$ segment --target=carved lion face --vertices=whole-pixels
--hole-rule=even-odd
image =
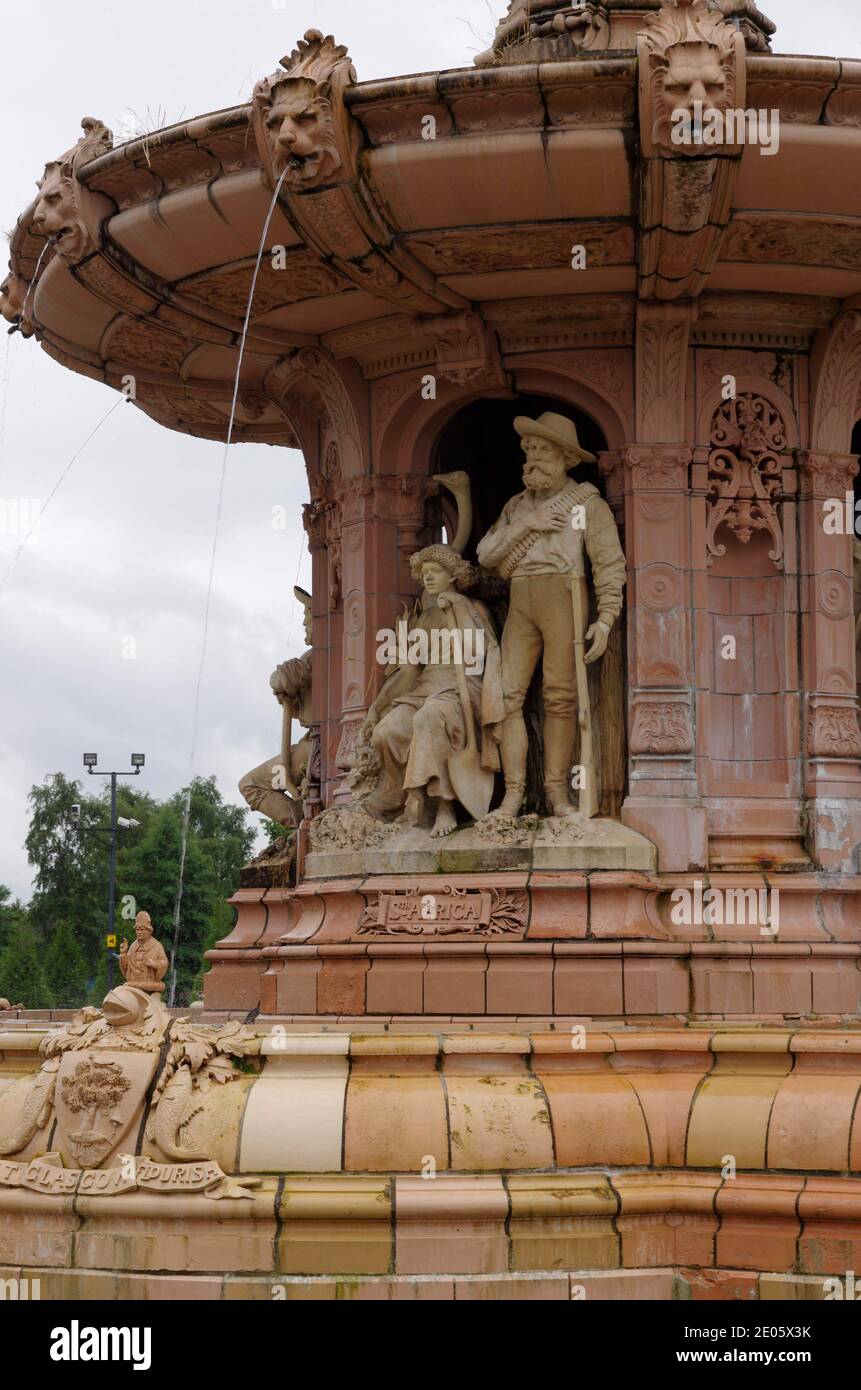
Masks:
[[[718,49],[706,43],[687,43],[671,47],[667,54],[668,64],[663,76],[663,96],[671,111],[682,110],[693,112],[695,103],[700,102],[703,110],[719,108],[724,104],[727,92],[727,79]]]
[[[39,186],[40,194],[34,210],[33,222],[38,232],[47,237],[55,237],[58,253],[68,259],[76,259],[83,255],[86,247],[87,235],[78,211],[71,166],[66,163],[53,163],[46,166],[45,174]]]
[[[273,166],[278,177],[287,169],[286,183],[294,187],[308,186],[327,181],[342,164],[334,134],[331,106],[322,89],[304,81],[298,83],[283,83],[274,89],[272,102],[265,122],[273,154]]]
[[[0,286],[0,314],[8,323],[16,323],[22,312],[26,298],[27,288],[26,282],[14,272],[10,270]]]

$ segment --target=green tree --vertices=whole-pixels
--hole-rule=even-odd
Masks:
[[[89,986],[87,1002],[94,1006],[99,1007],[102,1003],[108,991],[107,980],[107,971],[108,957],[106,949],[99,952],[94,976]]]
[[[5,949],[14,926],[27,919],[27,910],[19,899],[10,903],[11,891],[6,885],[0,884],[0,954]]]
[[[12,929],[9,942],[0,958],[0,996],[7,997],[12,1004],[22,1003],[28,1008],[51,1008],[52,998],[47,984],[40,954],[40,949],[35,932],[27,921],[19,921]]]
[[[182,836],[182,820],[174,799],[157,810],[138,846],[130,853],[124,872],[122,891],[132,896],[138,909],[149,911],[158,936],[170,956],[173,942],[174,913],[179,877]],[[184,866],[177,959],[177,1003],[189,1004],[194,979],[199,970],[216,909],[218,887],[210,860],[189,827]]]
[[[107,875],[105,847],[101,837],[87,833],[104,820],[99,799],[85,796],[80,783],[57,772],[30,791],[31,821],[25,844],[30,862],[36,868],[34,893],[30,906],[31,923],[42,940],[49,939],[56,922],[73,920],[87,958],[95,961],[95,952],[104,929],[104,904],[107,898]],[[73,805],[80,806],[80,820],[73,818]]]
[[[109,841],[109,787],[99,786],[97,795],[87,796],[80,782],[56,774],[30,790],[31,824],[25,845],[36,872],[30,920],[37,941],[49,946],[63,923],[69,924],[82,959],[92,1001],[99,1004],[105,992]],[[227,902],[238,886],[240,870],[252,853],[255,831],[244,808],[224,803],[213,776],[192,781],[179,939],[178,978],[180,1002],[184,1002],[203,967],[203,952],[232,929],[233,913]],[[117,815],[138,822],[138,828],[118,834],[115,932],[129,937],[136,910],[149,910],[162,945],[170,952],[173,940],[174,909],[179,877],[180,845],[187,792],[179,792],[161,804],[133,781],[117,785]],[[26,910],[10,904],[8,890],[0,899],[0,944]],[[81,981],[77,969],[72,982],[60,981],[66,998]]]
[[[74,1009],[82,1007],[87,1001],[87,967],[74,931],[68,922],[61,922],[56,927],[45,955],[44,970],[49,991],[57,1008]]]
[[[200,953],[195,974],[197,980],[204,965],[203,954],[232,931],[236,915],[228,901],[239,886],[241,869],[251,856],[256,833],[254,826],[248,824],[248,809],[223,802],[214,777],[194,779],[191,785],[191,797],[189,811],[189,841],[194,840],[210,864],[214,891],[214,902],[209,925],[200,943]],[[185,811],[187,796],[186,791],[177,794],[170,802],[181,818]]]

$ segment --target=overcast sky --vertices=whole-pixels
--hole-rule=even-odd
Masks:
[[[141,787],[162,797],[185,785],[190,773],[191,727],[222,447],[161,429],[131,405],[121,404],[83,451],[42,518],[0,600],[0,881],[27,899],[32,878],[23,847],[29,787],[54,771],[80,776],[82,752],[95,750],[104,769],[124,768],[132,751],[148,756]],[[0,99],[0,227],[12,229],[46,163],[74,144],[84,115],[100,118],[117,133],[160,126],[240,102],[309,26],[321,28],[349,46],[361,80],[466,65],[489,41],[504,0],[182,0],[70,4],[65,0],[0,0],[6,61]],[[267,680],[274,663],[303,650],[301,615],[291,593],[295,582],[311,585],[300,513],[308,491],[301,456],[293,450],[235,444],[229,457],[194,773],[216,775],[224,797],[239,801],[236,784],[242,773],[277,750],[280,720]],[[46,498],[73,455],[117,398],[111,390],[54,364],[32,341],[0,333],[0,583],[20,540],[1,531],[14,499]],[[779,25],[775,51],[860,57],[858,0],[770,0],[762,6]],[[272,508],[285,504],[293,520],[287,532],[272,529]],[[126,660],[127,638],[135,639],[136,657]]]

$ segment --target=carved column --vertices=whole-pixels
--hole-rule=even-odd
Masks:
[[[628,614],[630,715],[629,758],[629,792],[622,810],[622,820],[654,841],[659,846],[661,870],[682,870],[707,864],[706,814],[699,797],[696,769],[692,637],[697,587],[692,561],[693,533],[704,530],[701,523],[695,527],[689,478],[692,449],[686,445],[636,444],[623,450],[626,472],[626,546],[629,568]]]
[[[333,522],[337,525],[337,508],[326,479],[309,469],[311,501],[304,509],[304,520],[312,566],[313,655],[312,662],[312,734],[319,766],[319,793],[325,801],[326,783],[332,774],[330,752],[330,691],[333,687],[331,666],[334,658],[339,663],[341,614],[331,607],[329,586],[330,564],[328,534]],[[316,780],[309,762],[309,784]],[[318,796],[315,792],[310,799],[316,803]]]
[[[859,465],[853,456],[809,451],[800,455],[800,503],[802,654],[803,686],[806,698],[805,723],[805,791],[808,798],[808,835],[810,852],[821,866],[845,872],[858,871],[857,853],[861,838],[861,742],[854,668],[855,656],[853,601],[853,536],[850,528],[826,529],[826,501],[845,503]]]

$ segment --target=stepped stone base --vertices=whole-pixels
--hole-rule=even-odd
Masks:
[[[247,1185],[245,1193],[213,1202],[202,1192],[43,1192],[27,1186],[20,1168],[50,1151],[51,1133],[37,1134],[14,1164],[0,1159],[0,1274],[39,1282],[41,1298],[372,1299],[831,1299],[847,1271],[861,1268],[861,1180],[845,1175],[861,1168],[861,1029],[572,1026],[570,1030],[412,1026],[375,1032],[286,1018],[266,1023],[258,1063],[230,1085],[209,1090],[188,1128],[188,1139]],[[0,1092],[34,1073],[46,1024],[20,1018],[0,1035]],[[135,1153],[151,1157],[151,1144],[139,1136]]]
[[[433,838],[427,829],[386,830],[384,841],[380,844],[311,849],[305,860],[304,875],[309,880],[379,875],[432,874],[464,874],[540,870],[585,870],[654,871],[657,867],[657,850],[650,840],[631,828],[613,820],[572,815],[565,818],[528,816],[489,825],[487,829],[474,825],[441,838]],[[327,813],[329,826],[341,815],[338,811]]]

